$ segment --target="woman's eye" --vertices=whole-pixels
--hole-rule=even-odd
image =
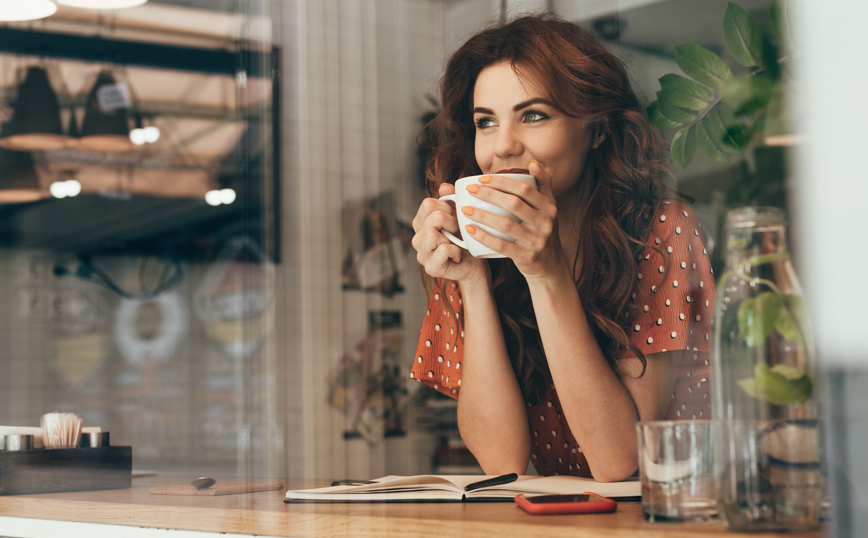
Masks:
[[[550,116],[542,112],[531,110],[525,113],[524,118],[527,123],[536,123],[545,120]]]
[[[490,118],[482,117],[475,120],[476,129],[481,130],[492,126],[496,123]]]

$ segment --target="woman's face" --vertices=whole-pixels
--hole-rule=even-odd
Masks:
[[[531,160],[536,160],[552,178],[553,193],[557,197],[572,190],[579,182],[592,141],[592,133],[583,120],[563,115],[543,97],[543,93],[534,81],[519,79],[510,62],[504,61],[483,69],[478,76],[474,89],[475,155],[478,164],[483,174],[510,173],[526,173]]]

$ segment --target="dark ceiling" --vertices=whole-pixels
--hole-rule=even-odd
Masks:
[[[246,15],[266,15],[271,9],[273,3],[280,0],[149,0],[154,3],[159,4],[215,11],[244,13]]]

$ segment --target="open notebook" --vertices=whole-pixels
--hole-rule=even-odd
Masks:
[[[302,490],[288,490],[284,502],[448,502],[477,501],[512,501],[516,494],[571,494],[589,492],[615,499],[635,499],[641,496],[640,482],[635,478],[623,482],[601,483],[588,478],[569,476],[551,476],[545,477],[529,475],[520,476],[513,482],[465,491],[465,486],[491,477],[476,475],[420,475],[416,476],[387,476],[357,485],[344,485]]]

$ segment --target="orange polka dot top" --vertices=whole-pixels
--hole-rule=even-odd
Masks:
[[[631,340],[645,355],[647,360],[654,360],[653,354],[666,351],[685,350],[665,419],[710,418],[709,369],[708,356],[711,318],[715,291],[714,275],[703,242],[699,221],[690,209],[679,201],[664,201],[654,220],[648,242],[657,248],[646,247],[638,258],[639,273],[632,299],[634,308],[629,333]],[[457,282],[438,282],[430,297],[410,377],[454,398],[459,398],[463,357],[462,302]],[[539,403],[526,405],[532,443],[531,461],[540,475],[567,474],[592,477],[589,466],[563,415],[554,384],[548,378],[548,386]],[[631,350],[621,350],[617,358],[633,357]],[[451,311],[444,304],[443,297],[451,304]]]

